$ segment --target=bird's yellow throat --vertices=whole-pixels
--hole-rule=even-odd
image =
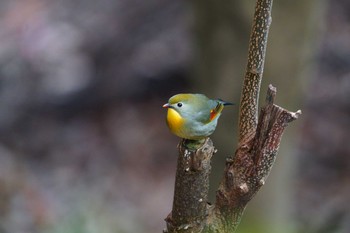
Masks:
[[[169,108],[167,114],[167,122],[169,127],[172,132],[176,134],[182,131],[181,129],[182,129],[184,122],[184,120],[179,113],[175,110],[171,108]]]

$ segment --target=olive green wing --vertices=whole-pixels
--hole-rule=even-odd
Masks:
[[[204,124],[210,123],[212,121],[220,114],[224,107],[224,105],[218,101],[214,100],[210,100],[206,103],[206,107],[204,107],[199,111],[196,113],[196,117],[197,121],[199,121]]]

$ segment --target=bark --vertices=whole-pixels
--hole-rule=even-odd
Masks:
[[[247,204],[254,196],[264,184],[274,163],[283,133],[288,123],[298,118],[302,111],[290,112],[274,104],[276,89],[270,84],[267,94],[266,104],[261,110],[256,132],[254,137],[251,141],[241,143],[237,149],[234,157],[227,159],[224,176],[217,192],[216,200],[216,204],[214,212],[218,217],[222,223],[224,231],[220,232],[233,232],[239,224],[241,216]]]
[[[208,138],[202,146],[198,149],[192,149],[188,148],[187,140],[182,140],[179,144],[179,155],[177,164],[177,168],[175,184],[175,189],[173,205],[173,209],[170,215],[166,218],[167,226],[169,232],[180,232],[188,230],[196,232],[200,232],[204,226],[204,221],[208,213],[208,206],[207,206],[209,186],[209,176],[211,168],[210,162],[211,158],[215,151],[212,141]]]
[[[272,9],[272,0],[264,0],[262,1],[258,0],[256,4],[256,8],[254,16],[253,25],[249,43],[248,60],[241,96],[239,122],[239,141],[240,143],[248,141],[254,136],[257,125],[259,92],[263,73],[269,28],[272,21],[271,13]]]
[[[167,229],[163,232],[234,232],[239,224],[242,215],[247,204],[264,184],[274,163],[283,133],[288,123],[298,118],[302,111],[292,112],[288,111],[274,104],[276,93],[276,88],[269,86],[266,99],[266,105],[262,108],[258,119],[258,103],[260,86],[263,72],[267,39],[271,18],[272,0],[257,0],[252,31],[249,45],[248,62],[243,86],[240,106],[239,135],[238,148],[233,156],[227,159],[224,174],[217,193],[215,206],[207,204],[209,185],[210,160],[215,151],[214,146],[209,138],[203,144],[194,150],[189,141],[181,140],[179,147],[179,156],[176,176],[174,200],[172,211],[166,219]]]

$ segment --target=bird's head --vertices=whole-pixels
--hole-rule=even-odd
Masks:
[[[191,114],[192,112],[196,111],[197,108],[201,103],[202,102],[206,100],[206,98],[204,95],[196,94],[179,94],[172,96],[167,103],[163,105],[163,108],[173,109],[174,110],[178,113],[183,116],[187,114]]]

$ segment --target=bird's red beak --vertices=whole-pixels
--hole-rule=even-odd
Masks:
[[[170,104],[169,106],[169,103],[164,104],[162,107],[165,108],[169,108]]]

